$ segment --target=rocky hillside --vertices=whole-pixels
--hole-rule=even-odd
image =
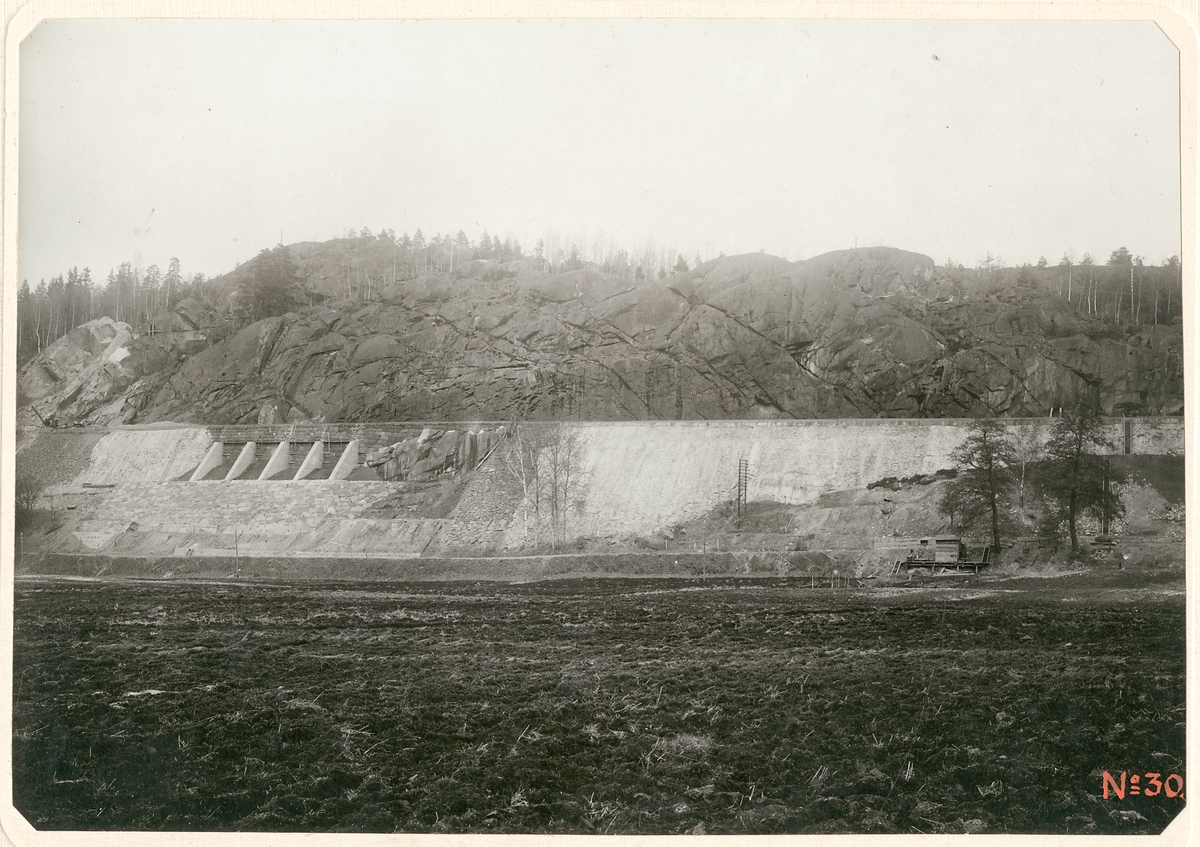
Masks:
[[[367,299],[346,299],[335,278],[345,243],[333,242],[325,259],[320,245],[302,245],[301,275],[313,305],[221,336],[220,296],[234,287],[230,277],[213,281],[208,306],[187,300],[158,325],[175,327],[168,333],[122,335],[125,325],[74,330],[21,371],[21,392],[42,419],[58,424],[169,421],[213,424],[296,421],[585,419],[599,420],[797,417],[948,417],[980,413],[1034,417],[1098,387],[1106,413],[1176,414],[1183,408],[1181,326],[1114,326],[1085,318],[1059,296],[977,281],[975,271],[939,268],[927,256],[886,248],[839,251],[795,263],[764,254],[724,257],[660,281],[635,281],[587,269],[547,276],[537,261],[476,262],[394,283],[377,274]]]

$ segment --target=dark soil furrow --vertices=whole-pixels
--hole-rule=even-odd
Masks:
[[[118,581],[19,580],[15,588],[13,742],[15,806],[39,829],[633,833],[709,833],[908,832],[1156,833],[1183,807],[1179,796],[1103,797],[1102,772],[1184,774],[1184,606],[1180,596],[1140,594],[1134,602],[1073,583],[983,594],[977,587],[905,592],[812,590],[806,581],[610,579],[519,584],[212,584]]]

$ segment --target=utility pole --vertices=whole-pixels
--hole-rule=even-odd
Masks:
[[[747,503],[748,481],[749,476],[748,469],[748,460],[744,458],[739,460],[737,483],[737,525],[740,527],[742,519],[747,510]]]
[[[1102,535],[1106,537],[1109,535],[1110,521],[1110,459],[1105,457],[1104,464],[1103,489],[1102,500]]]
[[[682,420],[684,404],[682,372],[677,361],[674,368],[675,388],[675,420]]]

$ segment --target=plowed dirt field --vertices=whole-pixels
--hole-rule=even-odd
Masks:
[[[599,579],[525,583],[277,583],[19,579],[15,591],[13,746],[15,806],[39,829],[636,833],[915,832],[1156,833],[1184,807],[1182,796],[1103,793],[1102,773],[1184,775],[1184,605],[1179,577],[1099,584],[1087,574],[1052,580],[975,580],[915,589],[837,590],[788,579]]]

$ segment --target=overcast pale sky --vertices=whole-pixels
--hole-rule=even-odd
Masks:
[[[324,240],[354,229],[511,234],[528,247],[549,230],[604,235],[637,250],[650,238],[690,255],[766,251],[795,260],[838,248],[884,244],[972,264],[989,251],[1012,263],[1090,252],[1102,263],[1120,245],[1154,263],[1180,251],[1179,55],[1154,24],[1113,22],[570,21],[279,22],[112,20],[43,22],[20,47],[19,273],[33,282],[80,265],[101,279],[121,261],[161,265],[178,256],[186,273],[219,274],[279,241]]]

